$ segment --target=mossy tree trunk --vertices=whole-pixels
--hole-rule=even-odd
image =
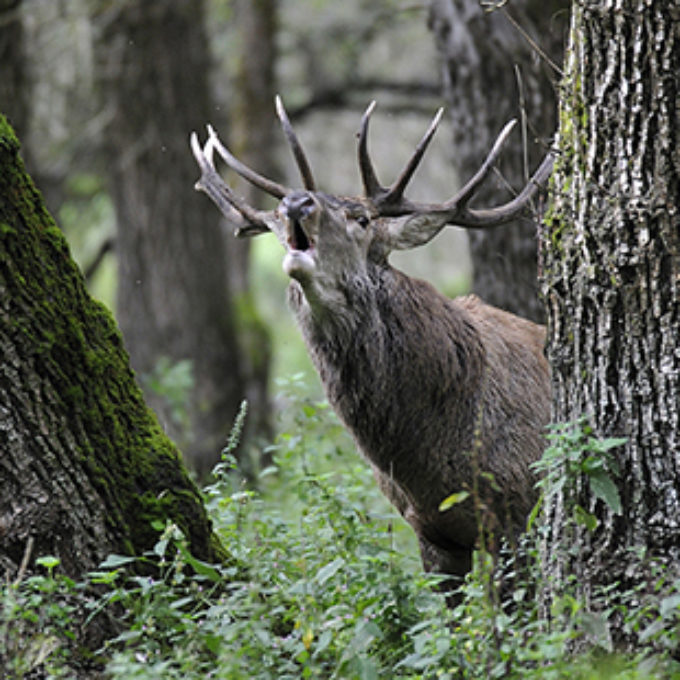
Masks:
[[[526,138],[515,130],[507,143],[499,165],[504,181],[488,181],[477,195],[481,205],[499,204],[508,197],[506,182],[516,190],[522,187],[543,156],[556,127],[557,100],[554,85],[559,76],[554,66],[560,67],[568,14],[568,0],[516,0],[495,11],[485,11],[478,0],[432,0],[430,7],[430,24],[440,56],[444,95],[453,130],[453,162],[462,183],[474,174],[499,132],[508,120],[516,117],[526,129]],[[524,218],[494,230],[469,232],[473,274],[472,290],[487,302],[536,321],[544,320],[544,311],[538,295],[536,225]]]
[[[19,155],[19,144],[5,118],[0,115],[0,567],[11,572],[21,562],[29,537],[34,541],[33,553],[57,555],[65,572],[75,576],[94,566],[110,552],[138,554],[151,548],[156,534],[151,521],[170,519],[182,528],[195,554],[208,561],[225,558],[215,538],[198,490],[188,477],[177,449],[160,428],[156,418],[147,407],[136,384],[120,334],[109,312],[87,294],[82,276],[70,256],[65,240],[44,206],[43,199],[27,175]]]
[[[249,389],[248,380],[266,381],[266,370],[250,371],[249,351],[240,340],[239,307],[234,301],[229,266],[233,238],[222,233],[217,215],[193,188],[198,174],[187,144],[191,130],[204,132],[207,121],[221,128],[219,109],[212,105],[209,77],[211,68],[203,0],[160,2],[128,0],[123,3],[102,3],[102,12],[96,17],[98,66],[106,103],[114,115],[106,134],[110,184],[117,217],[118,233],[116,246],[119,264],[117,314],[134,368],[144,378],[157,371],[161,358],[169,359],[171,364],[188,361],[192,368],[193,388],[174,404],[156,390],[146,389],[147,399],[160,416],[163,424],[180,445],[191,466],[203,477],[216,464],[242,400],[251,393],[262,393],[263,387]],[[251,403],[251,412],[258,408],[266,414],[266,404]]]
[[[570,44],[561,95],[559,157],[554,176],[554,201],[543,235],[543,286],[549,318],[549,355],[553,373],[554,421],[570,422],[584,415],[597,436],[626,436],[627,443],[615,450],[620,473],[615,476],[623,508],[619,515],[593,497],[588,483],[577,486],[579,503],[600,520],[594,532],[569,523],[566,490],[556,496],[548,514],[552,531],[546,563],[555,591],[568,575],[574,575],[586,599],[602,584],[632,585],[644,578],[640,552],[677,569],[680,559],[680,368],[680,145],[680,25],[677,12],[667,0],[601,0],[574,4]]]

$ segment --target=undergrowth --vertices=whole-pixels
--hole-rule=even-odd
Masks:
[[[680,677],[671,655],[678,646],[677,628],[680,597],[675,584],[616,596],[616,612],[655,643],[621,656],[594,642],[586,653],[571,654],[574,642],[592,636],[593,619],[566,585],[548,613],[541,604],[540,517],[534,519],[531,531],[496,561],[483,551],[475,553],[474,566],[450,608],[437,588],[437,577],[422,574],[410,532],[380,497],[367,466],[352,453],[352,445],[326,404],[303,400],[296,380],[286,385],[286,412],[293,415],[269,452],[275,464],[261,472],[258,489],[245,487],[234,456],[245,409],[205,492],[205,501],[224,545],[245,569],[204,563],[191,556],[185,536],[172,523],[160,528],[160,538],[141,559],[113,555],[79,583],[60,575],[58,561],[43,555],[30,570],[3,584],[0,624],[0,661],[6,680],[28,677],[144,679],[333,678],[464,678],[619,679]],[[563,451],[568,434],[554,436],[544,461],[577,465],[574,456]],[[104,625],[114,632],[85,654],[82,644],[90,627]],[[550,465],[544,478],[563,484]],[[653,575],[657,585],[664,580],[661,566]],[[595,455],[585,446],[584,456]],[[547,481],[541,491],[551,492]]]

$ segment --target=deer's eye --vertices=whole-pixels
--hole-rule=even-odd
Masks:
[[[370,221],[367,215],[361,215],[356,218],[356,222],[364,229],[366,229]]]

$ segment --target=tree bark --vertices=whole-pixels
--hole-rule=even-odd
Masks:
[[[481,205],[499,204],[508,198],[506,181],[516,191],[521,188],[542,158],[556,127],[556,99],[554,87],[557,72],[552,64],[560,66],[567,15],[568,0],[515,0],[503,9],[485,13],[478,0],[431,0],[429,23],[440,54],[444,94],[453,128],[454,145],[453,162],[462,183],[473,175],[505,123],[516,117],[526,129],[526,136],[514,132],[507,143],[499,165],[504,181],[488,181],[477,195]],[[470,249],[473,267],[472,289],[487,302],[535,321],[544,320],[543,306],[538,297],[536,237],[536,223],[524,218],[495,230],[470,232]],[[522,31],[539,45],[544,54],[539,54]]]
[[[265,176],[276,177],[277,173],[274,160],[276,144],[274,134],[278,127],[274,108],[276,44],[278,0],[234,0],[233,5],[233,20],[239,28],[239,41],[236,63],[236,72],[232,80],[233,91],[237,93],[230,111],[229,145],[239,159]],[[249,281],[250,239],[232,240],[229,248],[230,262],[230,280],[235,299],[244,361],[243,365],[247,387],[247,395],[251,416],[246,425],[246,439],[255,434],[271,437],[270,404],[268,394],[269,372],[271,357],[271,340],[267,329],[257,313]],[[269,207],[270,198],[237,175],[230,179],[230,185],[250,204],[261,208]],[[231,239],[234,225],[228,225]]]
[[[618,515],[593,498],[588,485],[581,480],[581,504],[600,519],[596,531],[570,527],[564,493],[557,495],[548,510],[552,531],[546,565],[554,583],[573,573],[587,600],[598,585],[639,583],[644,574],[637,547],[677,571],[680,554],[680,358],[678,343],[680,332],[680,139],[680,25],[677,11],[665,0],[601,0],[574,4],[566,73],[562,86],[558,162],[555,172],[553,204],[542,235],[544,292],[549,320],[549,356],[552,366],[555,422],[569,422],[584,415],[598,436],[626,436],[627,443],[615,451],[620,473],[616,480],[624,511]]]
[[[105,26],[97,43],[106,98],[115,113],[108,133],[111,187],[118,220],[117,250],[119,265],[117,314],[135,370],[146,377],[155,369],[160,358],[191,362],[194,388],[185,398],[189,426],[176,417],[164,396],[145,390],[151,405],[156,409],[169,433],[180,443],[191,465],[202,477],[217,461],[242,399],[247,395],[248,357],[239,341],[228,267],[231,240],[225,239],[213,208],[193,190],[197,172],[187,142],[190,131],[203,129],[207,120],[220,127],[211,104],[209,81],[210,60],[204,28],[204,0],[181,0],[170,3],[130,0],[109,10],[114,14],[99,16],[99,25]]]
[[[2,66],[0,73],[0,110],[7,116],[19,135],[23,135],[27,129],[29,112],[26,64],[24,56],[24,34],[20,11],[21,0],[0,0],[0,62]]]
[[[4,117],[0,115],[0,480],[0,566],[11,574],[21,562],[29,537],[34,541],[34,554],[57,555],[66,574],[76,576],[96,566],[109,552],[139,554],[152,547],[156,534],[151,521],[170,519],[184,531],[195,555],[211,561],[226,557],[214,536],[199,493],[185,471],[178,452],[144,402],[133,375],[117,328],[107,309],[88,296],[82,276],[71,259],[64,238],[46,210],[43,200],[23,168],[17,140]]]

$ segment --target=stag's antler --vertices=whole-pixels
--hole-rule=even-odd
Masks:
[[[239,161],[220,140],[212,126],[208,125],[208,140],[202,149],[194,131],[190,139],[192,151],[202,173],[200,179],[195,183],[195,188],[206,193],[229,220],[237,224],[236,236],[254,236],[271,230],[271,223],[274,217],[271,211],[258,211],[237,196],[218,174],[214,165],[213,154],[216,150],[228,167],[252,184],[275,198],[281,199],[293,190],[266,178]],[[315,184],[311,169],[301,145],[292,127],[280,97],[276,95],[277,112],[285,134],[297,163],[306,190],[315,190]]]
[[[363,116],[358,135],[358,158],[365,196],[378,216],[389,216],[393,217],[411,215],[422,218],[433,217],[440,225],[449,224],[472,228],[487,228],[497,226],[513,219],[523,212],[530,200],[547,179],[552,169],[553,155],[549,153],[522,191],[511,201],[491,209],[468,209],[468,204],[491,170],[516,122],[512,120],[504,127],[479,170],[452,199],[440,204],[418,203],[405,199],[404,192],[420,162],[442,118],[443,108],[438,110],[426,132],[395,182],[389,187],[382,186],[378,180],[368,150],[368,128],[370,117],[376,104],[372,101]],[[248,167],[231,154],[219,139],[212,127],[208,126],[208,140],[202,149],[194,132],[191,136],[191,147],[202,174],[195,186],[209,195],[223,213],[238,224],[236,234],[240,236],[253,236],[270,230],[275,214],[257,210],[235,195],[214,169],[213,154],[216,150],[227,165],[250,183],[278,199],[285,197],[292,189],[268,179]],[[306,156],[290,122],[280,97],[276,96],[276,108],[284,132],[293,152],[305,189],[314,191],[316,185]]]
[[[419,164],[441,120],[444,111],[441,107],[437,112],[428,129],[396,181],[388,188],[384,187],[378,182],[368,150],[367,142],[369,121],[377,102],[372,101],[363,115],[359,133],[358,154],[361,177],[363,182],[365,195],[383,215],[401,215],[410,212],[408,208],[413,205],[403,197],[403,193]]]
[[[507,203],[492,209],[469,209],[467,205],[490,172],[499,155],[508,136],[516,124],[516,120],[509,121],[502,130],[479,170],[452,199],[440,204],[414,203],[404,197],[405,188],[413,175],[442,118],[443,109],[439,109],[426,132],[397,180],[387,189],[378,182],[368,151],[367,141],[369,120],[376,104],[372,101],[363,116],[358,135],[359,139],[358,149],[360,170],[366,198],[371,201],[379,215],[389,216],[412,215],[424,216],[432,214],[448,223],[470,228],[483,228],[494,227],[514,219],[524,210],[528,202],[549,177],[553,162],[553,154],[548,154],[522,191],[513,199]]]

